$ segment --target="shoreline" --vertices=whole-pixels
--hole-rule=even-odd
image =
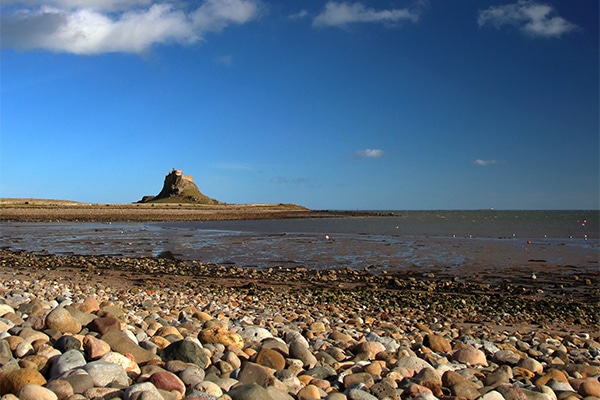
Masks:
[[[468,249],[477,258],[459,269],[440,264],[426,268],[409,264],[393,269],[313,269],[288,267],[257,268],[250,266],[204,264],[202,260],[179,260],[172,253],[160,256],[56,255],[45,252],[33,253],[14,248],[0,250],[0,278],[9,279],[15,275],[26,277],[28,273],[60,279],[81,280],[93,285],[99,282],[128,288],[128,282],[138,287],[146,286],[179,289],[192,285],[199,288],[203,284],[239,291],[253,288],[262,292],[301,291],[310,292],[351,292],[364,303],[370,302],[369,292],[381,295],[388,301],[406,301],[416,306],[418,301],[427,307],[439,308],[461,320],[477,309],[477,318],[488,323],[506,318],[516,323],[533,323],[557,325],[566,321],[571,326],[600,326],[600,274],[592,268],[580,268],[586,260],[573,259],[561,264],[545,262],[556,255],[541,253],[552,247],[535,245],[540,248],[533,258],[526,252],[519,256],[511,255],[511,263],[497,271],[493,258],[502,258],[502,252],[486,247]],[[0,222],[138,222],[321,218],[394,215],[388,212],[312,210],[291,204],[201,205],[180,203],[164,204],[89,204],[65,201],[30,199],[0,199]],[[453,298],[464,300],[473,308],[459,309]],[[517,311],[510,307],[518,303],[522,304]],[[551,313],[538,312],[540,308]]]
[[[29,252],[0,249],[0,279],[52,279],[79,285],[95,286],[99,283],[122,290],[194,290],[202,291],[208,288],[220,288],[237,293],[253,293],[269,297],[291,295],[323,296],[321,300],[334,303],[351,298],[356,307],[371,303],[374,296],[380,298],[382,310],[396,304],[408,304],[415,310],[431,310],[440,316],[452,315],[456,322],[498,325],[530,324],[562,330],[600,327],[600,298],[594,273],[563,279],[553,272],[539,273],[534,280],[529,272],[515,268],[510,270],[510,279],[492,279],[484,274],[470,276],[466,279],[415,268],[398,272],[375,275],[369,272],[346,269],[314,270],[302,268],[277,268],[261,269],[178,260],[170,257],[127,257],[37,254]]]

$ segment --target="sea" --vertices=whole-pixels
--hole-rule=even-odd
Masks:
[[[277,268],[338,269],[371,270],[375,272],[396,271],[404,268],[451,269],[459,273],[461,268],[502,268],[532,265],[572,265],[584,272],[599,271],[600,241],[600,210],[551,211],[460,210],[444,211],[395,211],[384,212],[385,216],[349,216],[326,218],[228,221],[88,223],[82,222],[30,223],[0,222],[0,248],[58,255],[86,255],[128,257],[173,257],[181,260],[264,269]]]

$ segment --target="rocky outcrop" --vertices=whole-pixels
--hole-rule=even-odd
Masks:
[[[173,169],[165,178],[162,190],[157,196],[145,196],[139,201],[140,203],[157,202],[182,202],[189,203],[212,204],[220,204],[220,202],[207,196],[200,192],[200,191],[194,182],[192,176],[183,175],[182,170]]]

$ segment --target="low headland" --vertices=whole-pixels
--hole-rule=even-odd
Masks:
[[[154,222],[181,221],[234,220],[263,219],[320,218],[340,216],[381,215],[389,215],[389,213],[358,211],[312,210],[302,206],[291,204],[206,204],[180,202],[175,199],[169,202],[158,202],[123,204],[107,204],[87,203],[59,200],[25,199],[11,199],[5,198],[0,200],[0,221],[27,222]]]

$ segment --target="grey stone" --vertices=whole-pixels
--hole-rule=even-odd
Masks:
[[[436,370],[432,368],[423,368],[419,373],[414,376],[414,381],[418,383],[428,382],[434,384],[438,386],[442,386],[442,381],[440,373]]]
[[[287,357],[289,354],[289,348],[287,344],[282,339],[278,338],[266,338],[268,339],[264,339],[261,343],[261,349],[268,348],[273,349],[278,351],[283,355]]]
[[[1,341],[0,339],[0,359],[5,358],[3,359],[9,360],[13,358],[12,350],[11,350],[9,342],[6,340],[2,339]]]
[[[330,366],[332,366],[338,363],[339,361],[334,357],[332,355],[325,351],[319,351],[315,356],[319,363],[324,364]]]
[[[178,375],[181,380],[188,386],[193,387],[198,383],[203,381],[205,377],[205,373],[203,369],[196,368],[190,367],[192,368],[187,368],[181,371]]]
[[[520,361],[521,357],[517,354],[511,350],[500,350],[496,352],[495,352],[493,356],[494,361],[498,363],[499,364],[506,364],[515,365]]]
[[[105,387],[94,387],[87,390],[84,394],[87,399],[108,399],[112,400],[121,399],[123,396],[123,390],[117,388]]]
[[[99,360],[86,364],[83,368],[90,376],[94,382],[94,386],[101,387],[105,387],[111,384],[116,384],[126,386],[130,383],[126,371],[122,366],[115,364]]]
[[[87,390],[93,387],[94,385],[93,379],[91,377],[85,370],[79,368],[68,371],[59,377],[60,379],[65,381],[69,383],[73,389],[74,394],[83,394]]]
[[[305,337],[304,338],[300,332],[293,330],[288,330],[285,335],[285,339],[286,343],[291,344],[291,342],[295,341],[299,341],[303,343],[305,347],[309,348],[309,344]]]
[[[542,374],[544,369],[543,365],[538,361],[532,358],[524,358],[519,361],[518,366],[519,366],[537,374]]]
[[[527,400],[552,400],[552,397],[548,394],[522,388],[521,391],[527,398]]]
[[[475,339],[473,336],[469,335],[463,335],[457,340],[467,345],[474,347],[478,347],[482,344],[480,340]],[[491,344],[493,343],[489,342],[487,342]],[[485,340],[484,343],[485,345]]]
[[[343,377],[343,382],[345,387],[348,388],[353,387],[358,384],[366,385],[366,387],[370,387],[374,384],[374,380],[373,376],[369,373],[365,372],[361,372],[357,373],[349,374]]]
[[[97,318],[97,316],[93,314],[85,313],[79,310],[72,306],[67,306],[65,307],[64,307],[72,316],[75,320],[79,322],[82,326],[84,326],[90,323],[93,319]]]
[[[207,356],[199,345],[191,341],[185,340],[181,340],[168,345],[161,353],[162,358],[164,361],[177,360],[192,363],[203,369],[208,365],[209,361]]]
[[[289,345],[290,357],[301,360],[304,367],[312,368],[318,363],[316,358],[302,340],[294,339]]]
[[[491,354],[494,354],[501,350],[493,343],[489,341],[485,340],[481,342],[482,346],[482,349]],[[473,347],[477,347],[476,345]]]
[[[266,388],[266,389],[272,400],[293,400],[295,399],[288,394],[272,386],[270,386]]]
[[[52,390],[56,394],[59,399],[66,399],[74,394],[74,390],[72,386],[69,382],[59,379],[55,379],[57,380],[52,380],[46,383],[45,388]]]
[[[399,358],[395,368],[401,367],[414,370],[418,374],[422,369],[427,368],[433,368],[431,364],[426,361],[415,356]]]
[[[241,385],[231,389],[227,394],[234,400],[274,400],[266,389],[261,386],[257,384],[248,384],[246,385]]]
[[[320,379],[325,379],[331,376],[336,376],[337,372],[331,366],[325,365],[327,366],[318,366],[310,369],[303,374],[304,375],[312,376],[312,377]]]
[[[216,400],[220,399],[217,396],[205,393],[195,390],[193,390],[186,395],[186,400]]]
[[[513,378],[513,371],[508,365],[504,365],[499,367],[491,373],[486,376],[483,381],[484,385],[494,387],[505,383],[509,383],[511,378]]]
[[[56,349],[63,353],[67,352],[69,350],[80,350],[82,345],[81,341],[74,337],[69,335],[64,335],[58,339],[54,345]]]
[[[349,400],[379,400],[374,396],[363,390],[355,388],[349,389],[346,395]]]
[[[0,332],[7,332],[7,331],[15,326],[15,323],[12,321],[8,319],[4,318],[0,318]]]
[[[328,394],[328,396],[324,399],[327,400],[347,400],[347,396],[342,393],[336,392],[335,392]]]
[[[86,364],[86,361],[83,353],[78,350],[68,350],[68,351],[59,356],[52,366],[50,374],[51,377],[57,377],[61,375],[67,371],[80,367]]]
[[[382,381],[374,384],[370,389],[371,394],[373,394],[379,400],[401,400],[400,394],[393,386],[386,382]]]
[[[276,371],[275,376],[284,386],[287,390],[288,393],[296,393],[304,387],[304,386],[296,375],[291,371],[286,369],[282,370]]]
[[[503,396],[505,400],[526,400],[526,396],[521,391],[521,389],[512,386],[512,385],[505,384],[497,387],[496,390],[498,392]]]
[[[552,379],[546,385],[556,392],[575,392],[575,391],[571,385],[567,382],[563,382]]]
[[[245,341],[252,342],[260,342],[268,338],[273,338],[273,335],[267,329],[255,326],[249,326],[244,328],[238,332]]]
[[[374,332],[370,332],[366,337],[366,341],[371,341],[381,343],[386,349],[388,351],[394,352],[398,350],[400,346],[398,342],[392,338],[379,336]]]
[[[242,367],[237,378],[241,384],[250,384],[255,383],[264,387],[271,385],[274,379],[274,375],[273,370],[270,369],[252,362],[246,362]]]
[[[495,390],[493,390],[486,393],[480,397],[480,400],[505,400],[503,396],[497,391]]]
[[[130,386],[125,390],[123,398],[125,400],[164,400],[164,398],[153,384],[149,382],[145,382]]]
[[[413,398],[412,400],[438,400],[438,398],[433,395],[434,394],[428,393],[423,393]]]

